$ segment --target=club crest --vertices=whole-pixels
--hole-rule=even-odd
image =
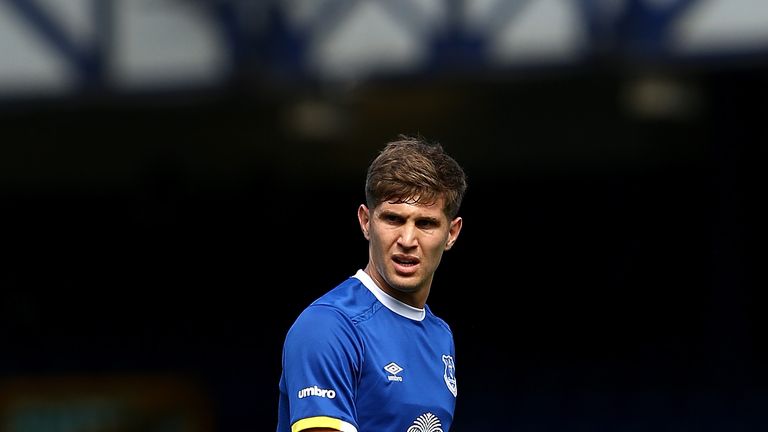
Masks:
[[[455,373],[455,365],[453,357],[449,355],[442,355],[442,359],[445,367],[444,372],[444,380],[448,388],[455,398],[457,395],[457,383]]]

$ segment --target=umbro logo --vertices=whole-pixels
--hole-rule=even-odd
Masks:
[[[317,396],[317,397],[333,399],[336,397],[336,392],[332,389],[322,389],[316,386],[314,386],[305,388],[298,391],[298,398],[303,398],[311,396]]]
[[[390,362],[390,363],[384,366],[383,369],[390,374],[387,378],[391,381],[397,381],[402,382],[403,378],[397,374],[404,370],[398,365],[394,362]]]

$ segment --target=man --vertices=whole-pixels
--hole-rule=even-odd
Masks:
[[[457,392],[453,335],[448,325],[432,313],[426,303],[443,252],[453,246],[461,231],[463,220],[457,216],[466,188],[466,175],[455,160],[445,153],[441,145],[402,135],[398,140],[387,144],[368,168],[365,189],[366,203],[359,206],[357,213],[360,227],[369,244],[369,257],[367,266],[309,305],[298,317],[288,332],[284,343],[277,432],[324,431],[359,432],[448,432],[452,423]]]

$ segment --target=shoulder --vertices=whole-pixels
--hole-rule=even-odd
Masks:
[[[355,277],[350,277],[316,300],[306,309],[302,315],[326,314],[331,313],[326,309],[331,309],[337,313],[347,317],[351,322],[356,324],[367,317],[381,305],[374,295],[365,286],[361,280]]]
[[[330,337],[336,338],[345,334],[348,339],[351,333],[355,333],[357,324],[375,308],[376,304],[375,298],[362,283],[358,278],[350,277],[307,306],[298,316],[289,330],[288,335],[289,339],[299,339],[306,343],[313,344],[321,340],[326,340]]]
[[[354,326],[349,317],[337,308],[330,306],[313,304],[306,308],[297,318],[291,327],[288,332],[288,339],[298,341],[303,344],[313,345],[336,335],[348,332],[354,332]]]
[[[443,319],[435,315],[428,306],[425,306],[426,310],[426,319],[427,319],[441,329],[452,335],[452,331],[448,323]]]
[[[350,364],[357,363],[364,352],[365,343],[354,323],[350,318],[336,307],[320,304],[312,304],[301,313],[290,328],[286,336],[283,349],[284,364],[291,364],[297,361],[324,364],[337,361],[333,359],[346,358],[351,359]]]

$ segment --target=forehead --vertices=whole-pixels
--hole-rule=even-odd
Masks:
[[[421,217],[437,219],[446,219],[447,217],[443,211],[444,205],[444,198],[439,198],[433,202],[427,204],[423,203],[416,203],[411,200],[395,203],[388,201],[381,202],[374,210],[374,213],[394,213],[406,217]]]

